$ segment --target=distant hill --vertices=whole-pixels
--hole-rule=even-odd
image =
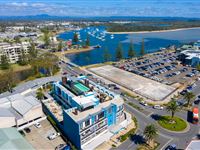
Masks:
[[[153,21],[151,20],[156,21],[191,21],[200,20],[200,18],[192,18],[174,17],[144,17],[126,16],[113,16],[103,17],[99,16],[95,17],[88,17],[86,16],[82,17],[64,16],[52,16],[45,14],[39,14],[41,15],[27,16],[0,16],[0,21],[46,21],[51,20],[56,21],[60,21],[64,20],[69,21],[105,21]]]

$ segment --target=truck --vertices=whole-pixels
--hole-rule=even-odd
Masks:
[[[199,112],[198,107],[194,107],[192,112],[193,114],[193,124],[198,124],[199,120]]]

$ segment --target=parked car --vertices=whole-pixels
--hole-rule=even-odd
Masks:
[[[114,90],[119,90],[120,88],[116,86],[115,85]]]
[[[23,130],[20,130],[19,133],[23,136],[25,136],[25,134]]]
[[[165,150],[176,150],[177,149],[175,144],[170,144],[172,145],[167,146]]]
[[[198,99],[194,101],[194,104],[199,105],[200,101],[200,99]]]
[[[24,128],[24,130],[26,133],[30,133],[31,131],[31,129],[29,128]]]
[[[66,145],[64,144],[58,144],[60,145],[56,146],[55,150],[63,150],[64,149]]]
[[[51,133],[50,136],[49,134],[47,138],[50,140],[53,140],[54,139],[60,135],[60,133]]]
[[[37,122],[38,123],[36,123],[33,125],[37,128],[41,128],[41,124]]]
[[[153,107],[154,109],[163,110],[164,108],[162,106],[158,105],[154,105]]]
[[[141,101],[140,104],[144,106],[148,106],[148,105],[145,101]]]
[[[177,100],[177,102],[176,102],[178,106],[182,106],[187,104],[187,100],[183,99],[179,99],[181,100]]]

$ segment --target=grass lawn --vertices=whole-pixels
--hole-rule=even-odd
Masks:
[[[158,120],[158,124],[164,128],[172,131],[183,131],[187,126],[186,120],[185,122],[183,119],[182,119],[178,117],[174,117],[173,120],[175,122],[170,122],[171,118],[171,116],[163,116]]]
[[[31,66],[29,65],[21,66],[17,64],[12,64],[11,67],[15,73],[16,72],[26,70],[31,68]],[[3,73],[8,70],[4,70],[0,69],[0,73]]]

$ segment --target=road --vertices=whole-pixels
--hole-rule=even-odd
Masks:
[[[160,143],[158,149],[164,149],[167,145],[172,144],[176,144],[179,149],[185,149],[187,145],[191,140],[191,139],[196,138],[196,137],[199,132],[199,127],[200,126],[189,123],[190,127],[188,131],[184,133],[178,133],[170,132],[160,127],[156,124],[155,117],[157,115],[163,115],[170,114],[164,110],[156,110],[149,106],[143,106],[139,104],[138,100],[131,98],[132,97],[123,96],[124,99],[126,99],[125,106],[126,111],[130,112],[133,116],[135,116],[138,122],[138,129],[136,133],[132,138],[127,140],[118,147],[117,149],[126,149],[126,150],[130,149],[132,150],[137,148],[139,143],[140,144],[143,140],[143,132],[146,126],[147,125],[151,124],[155,124],[157,126],[159,133],[158,131],[158,136],[156,140]],[[29,89],[33,90],[38,88],[44,84],[45,84],[52,81],[57,81],[61,80],[61,75],[57,75],[52,77],[42,78],[31,81],[26,82],[21,84],[14,88],[13,93],[7,92],[0,94],[0,98],[18,93],[21,93]],[[86,74],[89,72],[86,72],[77,68],[74,68],[67,64],[63,63],[59,66],[62,68],[62,71],[75,76],[82,74]],[[111,82],[98,77],[88,76],[89,79],[105,87],[107,83],[113,83]],[[195,84],[197,85],[193,90],[192,92],[199,96],[200,92],[200,81],[199,81]],[[181,111],[176,113],[176,115],[186,120],[187,120],[187,112],[183,111]],[[141,112],[127,104],[129,103],[127,102],[131,102],[138,106],[142,108]],[[120,90],[110,89],[113,91],[120,94],[121,92]]]
[[[147,125],[151,124],[155,124],[157,126],[159,135],[158,136],[156,140],[160,143],[158,149],[163,149],[170,144],[176,144],[179,149],[185,149],[190,141],[195,138],[199,132],[199,127],[198,125],[194,125],[189,122],[188,121],[189,127],[187,131],[183,133],[171,132],[166,130],[162,128],[157,125],[155,120],[155,116],[160,115],[170,115],[170,113],[165,110],[156,110],[149,106],[148,107],[140,105],[138,100],[125,96],[127,97],[122,97],[127,100],[125,103],[125,109],[137,118],[138,124],[138,129],[135,136],[131,139],[126,140],[125,142],[120,145],[117,149],[136,149],[138,145],[142,140],[143,138],[142,134],[146,126]],[[82,74],[86,74],[88,73],[84,71],[77,68],[72,69],[65,64],[62,64],[63,71],[64,71],[70,74],[77,75]],[[99,81],[97,77],[89,77],[91,81],[97,82],[102,85],[105,86],[105,84],[112,83],[112,82],[106,80],[102,80],[102,78],[101,77]],[[186,111],[181,111],[176,113],[176,115],[186,120],[187,120],[187,115],[188,115]],[[199,81],[195,84],[197,85],[193,90],[192,92],[197,95],[200,94],[200,81]],[[141,112],[127,104],[129,103],[127,102],[131,102],[138,106],[142,108]],[[117,93],[122,93],[120,92],[122,91],[118,90],[110,89]]]

